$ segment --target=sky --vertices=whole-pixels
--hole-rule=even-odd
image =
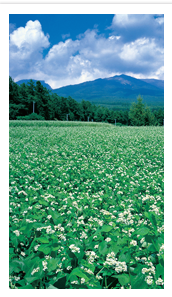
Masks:
[[[53,89],[68,85],[76,84],[101,78],[105,78],[123,74],[129,75],[136,78],[145,78],[164,79],[164,15],[160,14],[72,14],[9,14],[9,74],[15,82],[24,79],[28,79],[43,80],[50,85]]]

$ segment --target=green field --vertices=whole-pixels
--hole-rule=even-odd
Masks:
[[[117,127],[109,124],[69,122],[24,122],[16,121],[10,122],[9,135],[9,232],[10,239],[9,262],[10,281],[9,286],[13,289],[105,289],[164,289],[164,283],[164,156],[164,127]]]

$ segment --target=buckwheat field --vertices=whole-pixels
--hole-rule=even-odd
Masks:
[[[10,123],[9,136],[9,242],[9,270],[10,274],[9,285],[11,289],[156,289],[164,289],[164,283],[164,131],[163,127],[118,127],[110,124],[66,122],[24,122]]]

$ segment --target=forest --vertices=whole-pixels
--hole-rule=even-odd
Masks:
[[[68,98],[61,97],[46,88],[38,81],[34,84],[33,80],[30,80],[27,84],[23,83],[19,86],[13,81],[12,77],[9,77],[9,120],[52,120],[67,121],[65,120],[74,121],[83,121],[106,122],[122,126],[122,125],[131,126],[162,126],[164,123],[164,110],[160,108],[151,109],[143,103],[143,99],[138,94],[137,103],[134,99],[129,109],[119,110],[110,109],[106,107],[96,105],[84,100],[78,102],[69,96]]]

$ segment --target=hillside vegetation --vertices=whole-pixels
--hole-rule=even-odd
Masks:
[[[11,77],[9,79],[9,120],[56,120],[63,121],[67,120],[72,121],[89,121],[100,122],[117,123],[117,125],[163,125],[164,114],[163,109],[155,109],[151,111],[143,102],[142,106],[139,102],[135,107],[137,110],[135,117],[138,112],[142,115],[141,121],[134,122],[132,119],[133,116],[129,109],[125,109],[121,110],[117,109],[113,110],[103,106],[99,106],[92,104],[88,101],[83,100],[79,103],[71,97],[61,97],[44,87],[40,81],[35,82],[31,80],[26,84],[22,83],[20,86],[13,81]],[[133,105],[129,107],[133,110]],[[139,112],[138,107],[141,108]]]

